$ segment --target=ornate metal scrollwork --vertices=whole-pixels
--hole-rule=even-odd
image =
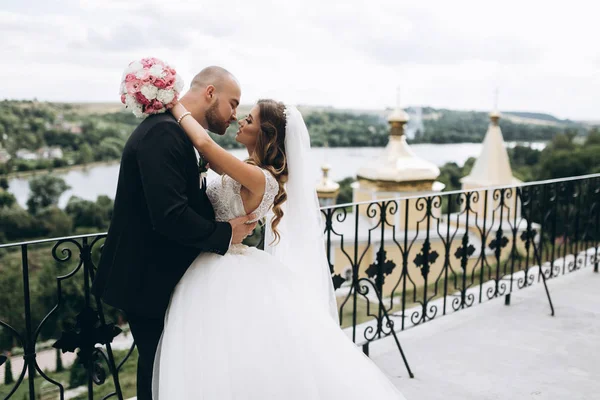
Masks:
[[[98,313],[90,307],[86,307],[76,316],[76,323],[74,328],[68,331],[64,331],[61,335],[60,339],[53,344],[54,348],[60,349],[63,353],[68,352],[74,352],[79,349],[78,355],[81,362],[85,365],[90,365],[96,361],[95,355],[97,344],[105,345],[111,343],[115,337],[121,333],[121,329],[113,324],[101,324]]]
[[[372,279],[375,278],[375,280],[377,287],[381,288],[385,281],[385,277],[391,274],[396,267],[396,263],[390,260],[386,260],[387,255],[386,251],[381,248],[377,254],[376,261],[369,266],[365,271],[368,277]]]
[[[347,279],[343,278],[340,274],[336,274],[332,276],[332,283],[333,281],[334,290],[335,290],[339,289],[346,280]]]
[[[523,231],[521,235],[520,234],[520,238],[524,243],[526,251],[527,249],[528,251],[532,243],[536,236],[537,232],[535,229],[531,229],[530,225],[527,230]]]
[[[431,245],[429,240],[426,240],[423,244],[421,252],[417,254],[413,262],[414,262],[417,267],[420,268],[422,276],[425,278],[428,276],[430,269],[430,265],[434,263],[440,255],[435,250],[431,252]]]

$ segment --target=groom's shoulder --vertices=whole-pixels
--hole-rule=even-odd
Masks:
[[[157,127],[167,127],[172,128],[176,127],[179,128],[177,122],[173,116],[169,113],[164,113],[158,114],[151,115],[144,119],[140,124],[136,130],[148,131],[153,129]]]
[[[149,116],[141,122],[133,132],[130,138],[134,143],[138,143],[150,137],[165,135],[166,134],[177,139],[183,139],[185,134],[174,118],[170,113],[165,113],[161,114],[157,114]]]

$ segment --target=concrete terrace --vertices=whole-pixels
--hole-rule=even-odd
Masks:
[[[387,338],[371,344],[371,357],[392,379],[408,400],[600,400],[600,274],[594,273],[589,267],[568,275],[548,281],[556,313],[554,317],[550,317],[550,310],[543,286],[538,284],[524,290],[512,292],[512,305],[507,307],[500,298],[448,316],[438,319],[398,334],[416,379],[409,379],[399,354],[392,340]]]

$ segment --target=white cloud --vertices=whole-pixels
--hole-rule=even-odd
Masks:
[[[205,65],[218,64],[230,69],[242,83],[244,104],[262,97],[273,97],[295,103],[361,108],[381,108],[395,104],[396,86],[401,86],[404,105],[419,104],[441,107],[485,110],[490,108],[495,87],[500,87],[500,109],[544,111],[563,117],[598,119],[600,112],[596,99],[600,90],[600,56],[594,41],[600,34],[596,19],[600,6],[584,0],[571,0],[568,6],[533,0],[526,1],[506,0],[493,6],[486,2],[471,0],[406,2],[394,0],[374,0],[367,3],[356,0],[273,2],[265,0],[220,2],[137,0],[61,0],[54,2],[9,0],[0,13],[0,34],[4,38],[0,53],[0,74],[4,78],[0,97],[74,101],[118,101],[117,90],[122,70],[131,60],[150,55],[165,59],[178,68],[187,81]]]

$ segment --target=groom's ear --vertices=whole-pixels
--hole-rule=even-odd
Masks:
[[[216,88],[212,85],[208,85],[206,88],[206,94],[207,98],[211,99],[214,97],[216,90]]]

